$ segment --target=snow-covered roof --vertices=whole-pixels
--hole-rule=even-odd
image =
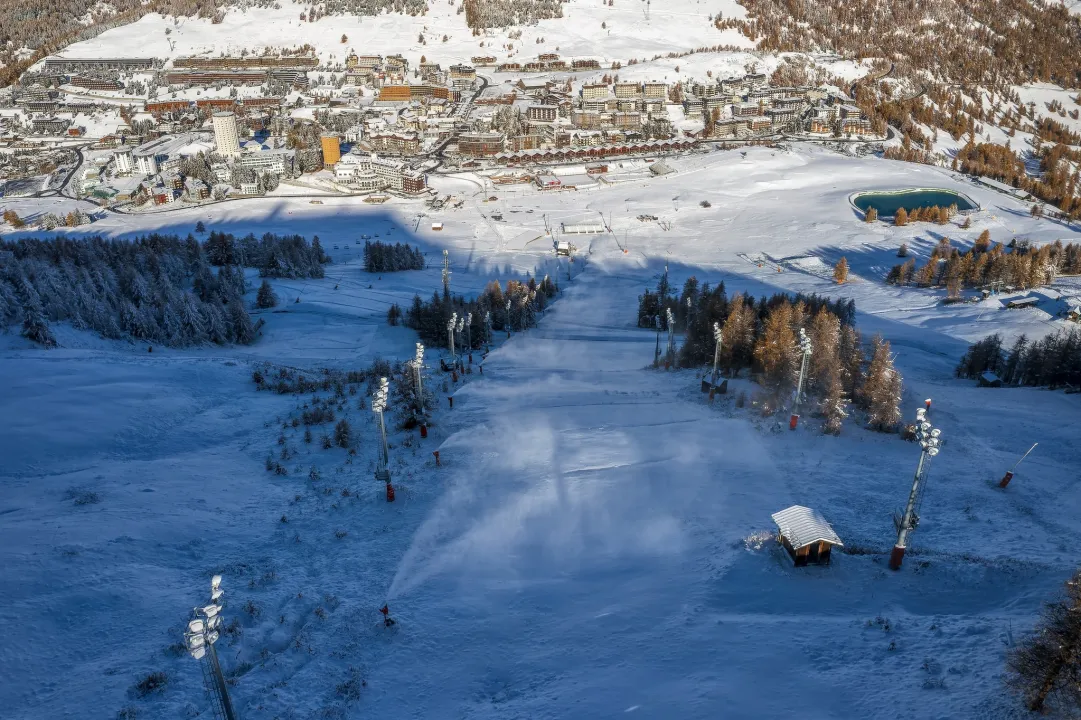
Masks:
[[[822,515],[815,510],[803,506],[795,505],[771,515],[781,534],[795,550],[820,541],[825,541],[836,546],[843,546],[842,542]]]

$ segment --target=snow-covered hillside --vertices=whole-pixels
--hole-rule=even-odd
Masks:
[[[492,186],[474,174],[433,179],[438,190],[466,200],[462,210],[431,211],[406,200],[375,207],[344,198],[273,197],[144,216],[109,215],[88,230],[123,237],[154,230],[187,234],[199,219],[218,231],[316,233],[334,260],[322,281],[274,281],[285,303],[265,318],[264,339],[250,348],[172,350],[107,342],[61,327],[61,350],[35,349],[13,334],[0,337],[0,416],[14,420],[0,439],[0,565],[5,569],[0,611],[9,639],[0,655],[0,703],[12,719],[109,717],[133,707],[144,717],[209,717],[197,664],[175,648],[190,608],[204,601],[211,573],[222,572],[235,630],[220,644],[233,695],[246,719],[289,717],[1007,718],[1021,716],[1001,684],[1004,653],[1030,628],[1041,604],[1077,566],[1077,396],[1032,389],[979,389],[952,376],[968,341],[992,332],[1044,334],[1065,322],[1041,310],[1008,310],[997,300],[946,307],[941,291],[888,287],[882,281],[902,241],[922,257],[946,234],[961,248],[987,228],[995,240],[1080,240],[1078,229],[1028,216],[1028,206],[930,167],[845,157],[822,150],[752,149],[666,159],[676,172],[652,179],[639,162],[612,168],[607,182],[561,194]],[[847,423],[838,438],[821,435],[810,418],[794,433],[733,402],[751,381],[734,379],[730,395],[708,407],[694,373],[650,371],[655,334],[635,328],[636,298],[654,284],[666,261],[677,285],[690,276],[758,296],[784,290],[854,298],[861,332],[890,339],[904,380],[907,416],[929,396],[947,445],[934,461],[914,545],[900,573],[887,571],[884,558],[895,537],[890,515],[904,503],[918,455],[915,445]],[[371,474],[377,447],[370,413],[349,396],[343,411],[362,437],[357,457],[307,444],[287,420],[309,398],[255,391],[250,374],[261,360],[299,368],[365,366],[374,357],[412,357],[414,334],[383,322],[387,306],[439,288],[438,269],[372,276],[359,269],[357,238],[372,234],[420,244],[433,260],[449,249],[455,291],[475,294],[488,281],[550,272],[565,290],[535,328],[498,341],[483,368],[457,383],[433,370],[439,406],[430,438],[395,430],[390,455],[399,498],[391,506]],[[939,186],[962,191],[981,205],[969,226],[864,224],[848,200],[857,190]],[[795,503],[815,507],[828,518],[848,548],[827,568],[795,569],[775,543],[761,540],[771,513]],[[543,225],[599,220],[603,214],[613,232],[580,239],[574,266],[555,261]],[[1005,468],[1036,440],[1041,444],[1005,493],[994,486]],[[151,670],[167,673],[165,690],[140,699],[129,689]],[[282,449],[295,449],[287,477],[265,472],[264,461]],[[0,200],[26,217],[67,201]],[[843,255],[853,268],[849,284],[833,285],[828,269]],[[386,601],[400,624],[384,629],[377,609]]]
[[[440,63],[468,62],[472,56],[493,54],[502,61],[510,58],[523,62],[545,52],[557,52],[565,57],[596,57],[609,63],[718,45],[752,48],[754,44],[734,30],[718,31],[709,19],[719,11],[726,17],[744,18],[744,8],[731,0],[706,5],[696,0],[672,0],[650,7],[648,20],[644,3],[626,0],[609,7],[600,3],[574,0],[563,4],[563,18],[539,21],[535,26],[522,27],[520,39],[509,39],[509,30],[492,31],[487,35],[474,38],[456,4],[434,3],[427,15],[415,17],[397,14],[370,16],[325,16],[313,23],[298,19],[310,6],[285,0],[279,9],[230,9],[218,25],[208,19],[176,18],[150,14],[132,24],[110,29],[94,39],[70,45],[62,54],[73,57],[106,57],[120,54],[169,58],[194,54],[238,54],[243,50],[259,52],[264,48],[290,48],[310,43],[325,63],[343,63],[350,50],[362,54],[403,54],[415,64],[421,55]],[[343,33],[348,39],[344,45],[339,41]],[[417,42],[423,33],[425,44]]]

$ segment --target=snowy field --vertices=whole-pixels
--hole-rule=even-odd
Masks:
[[[456,3],[433,3],[426,15],[415,17],[394,13],[375,16],[327,16],[312,23],[298,19],[311,6],[283,0],[279,9],[228,9],[221,24],[212,24],[209,19],[181,18],[149,14],[137,22],[108,30],[97,37],[68,46],[61,55],[73,57],[152,56],[170,58],[195,54],[240,54],[242,49],[257,53],[266,48],[279,49],[311,44],[324,62],[343,63],[350,50],[363,54],[403,54],[414,64],[423,55],[446,66],[479,55],[494,55],[501,61],[527,62],[539,53],[556,52],[565,57],[595,57],[607,63],[719,45],[752,48],[754,44],[735,30],[718,31],[708,18],[720,12],[727,18],[745,18],[745,9],[732,0],[706,3],[699,0],[669,0],[650,7],[649,18],[644,15],[645,4],[634,0],[623,0],[610,7],[595,1],[571,0],[563,4],[563,17],[520,28],[520,39],[508,38],[509,30],[491,31],[485,37],[474,37]],[[340,42],[342,33],[349,39],[344,45]],[[422,33],[426,43],[417,41]]]
[[[1042,310],[1005,310],[998,299],[944,307],[944,291],[889,287],[882,282],[903,241],[921,261],[943,235],[963,248],[987,228],[995,241],[1078,242],[1078,229],[1028,216],[1028,207],[935,168],[840,156],[816,149],[788,152],[757,149],[667,159],[677,172],[573,192],[541,193],[523,186],[495,187],[474,174],[432,179],[439,192],[467,200],[462,209],[434,212],[406,200],[373,207],[354,199],[265,198],[153,215],[106,217],[88,230],[121,237],[154,230],[187,234],[200,219],[212,230],[317,234],[334,261],[324,280],[275,282],[284,304],[267,314],[263,340],[250,347],[176,350],[106,342],[60,327],[60,350],[37,350],[13,334],[0,336],[0,414],[10,426],[0,437],[0,566],[4,567],[0,611],[8,636],[0,655],[0,701],[6,718],[113,718],[122,707],[138,708],[140,718],[210,717],[196,662],[175,652],[189,609],[204,601],[211,573],[222,572],[235,631],[219,646],[234,698],[245,718],[670,718],[1021,718],[1000,685],[1004,654],[1031,626],[1041,604],[1076,568],[1079,396],[1034,389],[981,390],[952,376],[967,342],[993,332],[1039,336],[1065,322]],[[921,522],[901,572],[885,569],[894,532],[890,515],[904,503],[918,455],[913,445],[847,423],[839,438],[820,435],[812,419],[793,434],[726,399],[708,407],[692,372],[651,372],[654,334],[634,328],[637,295],[654,286],[666,259],[677,286],[689,276],[759,296],[784,289],[854,298],[860,331],[890,339],[904,380],[907,416],[928,396],[947,445],[933,463]],[[395,430],[390,455],[399,500],[388,506],[371,474],[376,454],[371,415],[348,396],[344,412],[362,439],[358,456],[303,443],[300,429],[280,427],[305,399],[255,391],[250,372],[261,360],[301,368],[366,366],[374,357],[408,359],[416,336],[382,321],[389,304],[437,290],[442,249],[450,251],[453,289],[465,293],[530,272],[558,276],[565,292],[532,330],[499,340],[479,373],[456,384],[433,371],[440,407],[429,439]],[[863,224],[847,200],[856,190],[951,187],[979,202],[970,226]],[[772,513],[794,503],[815,507],[828,518],[849,549],[826,568],[795,569],[774,543],[759,541]],[[357,237],[419,242],[433,268],[373,277],[359,269]],[[543,224],[597,222],[603,214],[614,232],[576,239],[581,254],[572,267],[555,262]],[[994,486],[1005,468],[1037,439],[1041,443],[1005,493]],[[279,434],[296,454],[285,477],[266,472],[263,461],[280,451]],[[166,689],[141,699],[130,688],[150,671],[166,672]],[[54,209],[48,199],[0,201],[26,215]],[[849,285],[833,285],[829,269],[843,255],[853,268]],[[399,626],[384,630],[377,609],[387,600]],[[1077,295],[1074,278],[1058,288]]]

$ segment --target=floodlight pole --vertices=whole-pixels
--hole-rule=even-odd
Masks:
[[[654,368],[659,367],[660,349],[660,328],[661,324],[659,315],[655,318],[656,334],[654,361]]]
[[[455,329],[457,322],[457,316],[455,312],[449,321],[447,326],[448,338],[448,346],[452,361],[456,363],[456,359],[454,335]]]
[[[908,534],[917,526],[919,519],[915,512],[915,508],[925,473],[927,460],[938,453],[941,433],[932,427],[926,419],[926,410],[922,408],[917,411],[917,437],[921,447],[920,457],[905,511],[898,526],[898,538],[889,558],[889,567],[893,570],[900,569],[906,551]]]
[[[719,323],[714,322],[713,327],[713,332],[715,339],[715,349],[713,361],[713,368],[710,387],[709,398],[711,403],[714,397],[718,374],[719,359],[722,347],[722,331]]]
[[[486,346],[490,346],[492,338],[491,318],[490,311],[486,311],[484,319],[485,329],[485,340]]]
[[[389,394],[389,385],[386,377],[380,377],[379,386],[372,400],[372,411],[378,415],[381,444],[381,449],[379,466],[374,473],[376,479],[386,483],[386,501],[391,503],[394,499],[394,492],[389,471],[389,457],[384,419],[384,412],[386,408]]]
[[[450,279],[449,260],[449,255],[448,250],[443,250],[443,262],[442,279],[444,294],[445,296],[449,296]]]
[[[472,347],[471,340],[471,335],[472,313],[468,313],[465,323],[466,339],[466,348],[465,352],[470,354],[471,358]]]
[[[798,424],[799,415],[798,413],[803,396],[803,390],[806,370],[809,358],[812,353],[812,345],[803,328],[799,329],[799,343],[802,355],[801,366],[799,375],[797,388],[795,394],[793,408],[790,419],[790,429],[795,430]]]
[[[675,318],[669,307],[666,311],[668,338],[666,354],[666,366],[674,365],[675,359],[674,341],[675,325]]]
[[[214,575],[211,582],[211,603],[203,607],[193,609],[193,618],[188,624],[188,630],[184,633],[185,643],[190,654],[197,660],[203,660],[204,682],[208,693],[211,697],[214,715],[221,720],[238,720],[232,705],[227,685],[213,644],[219,639],[222,623],[221,610],[224,605],[224,592],[221,588],[221,575]]]
[[[424,345],[420,343],[416,343],[416,354],[414,360],[415,383],[416,391],[416,401],[418,412],[422,417],[424,414],[424,407],[422,381],[422,374],[424,350]]]

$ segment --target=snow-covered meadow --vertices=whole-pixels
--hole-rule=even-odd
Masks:
[[[145,718],[207,715],[197,663],[175,650],[189,608],[204,601],[211,573],[222,572],[235,632],[220,642],[243,718],[372,717],[1003,718],[1021,716],[1001,685],[1003,653],[1030,627],[1041,604],[1076,567],[1078,396],[1033,389],[979,389],[952,376],[966,343],[990,333],[1043,335],[1066,322],[1041,309],[1006,310],[998,299],[946,307],[943,291],[888,287],[882,280],[903,241],[921,259],[945,235],[963,248],[987,228],[994,240],[1079,241],[1078,229],[1031,217],[1023,204],[930,167],[840,156],[823,150],[753,149],[666,159],[677,172],[657,179],[615,162],[607,182],[575,192],[542,193],[524,186],[492,186],[473,174],[432,179],[439,192],[466,200],[461,210],[434,211],[404,200],[373,207],[356,199],[271,197],[153,215],[109,216],[82,230],[116,236],[191,231],[198,220],[219,231],[317,234],[334,261],[321,281],[274,281],[283,305],[265,314],[264,338],[251,347],[173,350],[107,342],[59,327],[60,350],[35,349],[13,333],[0,337],[0,411],[9,431],[0,435],[0,565],[4,568],[0,609],[8,640],[0,653],[0,702],[12,719],[109,717],[133,707]],[[907,415],[930,396],[947,445],[934,461],[920,525],[902,571],[891,573],[884,562],[917,459],[915,445],[847,423],[839,438],[821,435],[810,417],[793,433],[733,402],[752,383],[735,379],[730,395],[709,407],[693,373],[648,371],[655,335],[634,328],[636,296],[653,285],[667,260],[675,284],[690,276],[758,296],[784,290],[854,298],[860,331],[890,339],[904,380]],[[281,427],[310,398],[256,391],[250,373],[263,360],[300,369],[365,367],[374,357],[411,358],[415,336],[382,320],[389,305],[437,290],[442,249],[450,251],[453,289],[465,293],[530,272],[557,276],[565,292],[534,329],[498,340],[483,369],[456,384],[435,370],[428,379],[440,403],[430,438],[392,432],[391,467],[399,497],[388,505],[371,473],[376,451],[371,415],[347,395],[343,411],[362,437],[357,457],[303,442],[301,427]],[[864,224],[847,200],[854,191],[935,186],[962,191],[981,205],[969,226]],[[821,510],[849,548],[827,568],[795,569],[774,543],[760,541],[771,513],[798,502]],[[359,236],[420,243],[433,268],[372,277],[359,268]],[[598,221],[603,214],[613,232],[581,238],[574,266],[553,259],[544,224]],[[1041,443],[1005,493],[994,485],[1005,468],[1037,439]],[[164,691],[138,699],[129,688],[159,669],[169,677]],[[286,477],[265,471],[265,458],[280,453],[279,435],[292,452]],[[853,269],[849,284],[833,285],[829,269],[843,255]],[[53,200],[0,201],[26,215]],[[388,632],[376,610],[387,600],[399,624]],[[1077,294],[1075,279],[1065,278],[1058,289]]]

